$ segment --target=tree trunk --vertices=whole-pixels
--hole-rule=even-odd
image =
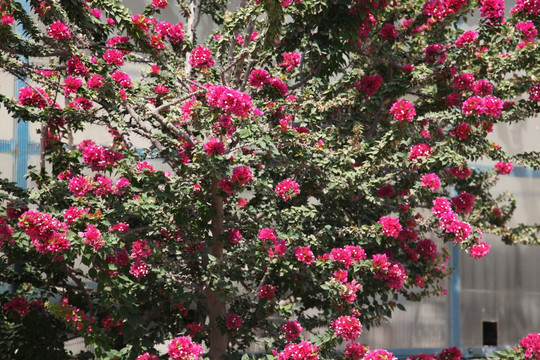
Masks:
[[[219,299],[219,292],[212,289],[209,283],[204,291],[206,298],[206,304],[209,320],[209,351],[208,355],[211,360],[222,360],[227,351],[228,342],[228,338],[227,334],[223,334],[218,327],[217,319],[220,317],[225,317],[227,311],[225,302]],[[214,179],[212,183],[212,188],[211,192],[212,200],[212,205],[216,213],[211,223],[212,241],[209,245],[209,253],[218,259],[223,258],[223,248],[224,244],[221,240],[221,236],[224,232],[223,217],[224,219],[223,202],[223,198],[218,195],[218,187],[217,185],[218,179]]]

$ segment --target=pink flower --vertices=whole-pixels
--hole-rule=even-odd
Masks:
[[[280,94],[282,96],[286,96],[286,95],[288,92],[288,88],[287,84],[277,77],[271,77],[269,81],[270,86],[274,87]]]
[[[469,116],[473,114],[473,112],[476,112],[476,114],[482,114],[485,112],[485,108],[484,99],[477,96],[472,96],[463,102],[462,107],[462,111],[464,115]]]
[[[276,287],[272,285],[266,284],[259,289],[258,294],[259,298],[264,299],[271,301],[274,297],[276,292]]]
[[[237,228],[231,228],[228,233],[228,239],[231,244],[235,244],[238,243],[243,236]]]
[[[86,230],[83,234],[83,235],[85,239],[85,244],[92,244],[93,247],[95,251],[97,251],[105,245],[105,241],[103,239],[99,230],[95,225],[90,224],[86,226]]]
[[[63,87],[65,96],[69,96],[71,94],[76,93],[82,84],[83,81],[82,78],[75,76],[67,76],[69,77],[65,78]]]
[[[319,360],[318,347],[306,341],[302,341],[298,344],[294,343],[288,344],[278,355],[276,360]]]
[[[128,224],[121,222],[109,227],[109,232],[118,231],[121,233],[124,233],[128,231],[130,227]]]
[[[400,100],[393,104],[389,112],[394,115],[394,120],[400,122],[405,121],[412,122],[413,118],[416,114],[416,112],[413,104],[406,100]]]
[[[354,280],[349,283],[343,283],[344,287],[340,292],[340,297],[347,303],[351,303],[355,301],[357,297],[357,292],[362,289],[362,285],[358,284],[356,280]]]
[[[396,28],[393,24],[389,23],[387,23],[381,28],[380,33],[380,37],[387,40],[391,41],[398,37],[398,32]]]
[[[383,78],[378,74],[374,74],[376,75],[365,76],[358,82],[354,85],[358,90],[365,93],[369,97],[373,96],[378,90],[383,82]]]
[[[274,229],[272,228],[263,228],[259,231],[258,236],[258,238],[262,240],[264,243],[266,240],[270,240],[272,243],[276,243],[278,239]]]
[[[434,199],[433,201],[433,205],[432,210],[433,215],[439,218],[443,217],[445,214],[452,213],[451,205],[449,200],[445,198],[441,197]]]
[[[93,190],[94,186],[89,178],[81,175],[71,178],[69,183],[68,188],[73,194],[76,197],[84,197],[88,193]]]
[[[91,89],[99,88],[103,87],[104,83],[104,79],[101,75],[95,74],[93,74],[87,81],[86,86]]]
[[[408,276],[405,269],[403,265],[397,262],[392,262],[388,268],[386,273],[383,277],[389,287],[399,291],[402,287]]]
[[[485,242],[484,241],[480,241],[479,243],[473,245],[470,250],[469,256],[476,259],[480,259],[488,254],[491,246]]]
[[[285,201],[289,200],[300,193],[299,185],[296,182],[289,178],[286,178],[276,185],[275,189],[275,193],[279,196]]]
[[[17,312],[20,317],[24,317],[29,313],[30,309],[30,303],[23,297],[18,296],[5,303],[2,308],[3,310],[7,310],[11,309],[12,311]]]
[[[440,220],[440,226],[444,229],[446,233],[453,233],[455,237],[454,236],[454,241],[457,243],[467,240],[472,233],[472,228],[469,223],[459,220],[455,214],[450,213],[443,216]]]
[[[426,63],[427,62],[431,63],[435,62],[439,64],[443,64],[446,60],[447,59],[447,55],[445,51],[444,52],[445,46],[439,43],[435,43],[427,46],[425,50],[424,49]]]
[[[115,49],[108,49],[104,52],[103,57],[104,61],[105,60],[107,64],[111,65],[112,64],[120,66],[124,65],[124,63],[123,52],[119,50]]]
[[[460,140],[466,140],[471,133],[471,127],[468,123],[464,122],[462,122],[457,126],[455,130],[450,133],[452,136],[456,136]]]
[[[283,58],[283,62],[279,63],[280,66],[285,67],[286,72],[287,71],[291,71],[300,63],[301,57],[299,53],[297,52],[291,52],[287,53],[282,53]]]
[[[495,166],[494,166],[498,174],[503,175],[505,175],[510,174],[513,169],[513,167],[512,163],[507,163],[500,161],[495,164]]]
[[[142,260],[136,260],[131,266],[129,272],[129,273],[133,275],[139,280],[143,277],[147,275],[149,271],[149,266]]]
[[[385,236],[397,238],[399,234],[399,233],[402,229],[402,227],[399,222],[399,219],[387,216],[383,217],[382,216],[378,222],[382,226],[382,230]]]
[[[127,73],[122,72],[118,70],[115,70],[111,75],[112,77],[121,87],[126,88],[130,88],[132,87],[132,83],[131,78]]]
[[[460,349],[456,347],[450,347],[452,348],[447,348],[443,349],[443,350],[439,356],[439,360],[459,360],[463,358],[463,356]]]
[[[421,143],[412,146],[409,155],[409,160],[413,161],[417,161],[419,162],[423,160],[423,158],[427,158],[431,156],[431,146],[427,144],[423,143]]]
[[[100,19],[102,17],[102,13],[98,8],[94,8],[90,10],[90,12],[95,18]]]
[[[116,46],[117,44],[124,43],[128,43],[130,39],[129,37],[125,36],[113,36],[112,38],[106,41],[106,46],[111,47],[111,48]],[[94,64],[97,60],[98,59],[94,57],[92,61]]]
[[[401,71],[405,73],[412,72],[414,69],[414,65],[410,64],[404,64],[406,65],[402,66]]]
[[[172,340],[168,347],[168,353],[171,358],[175,360],[198,360],[203,353],[203,348],[198,344],[193,342],[191,338],[182,336],[183,337],[178,337]]]
[[[94,179],[94,184],[93,193],[98,196],[105,196],[109,194],[114,192],[112,184],[113,184],[113,179],[100,175],[96,175]]]
[[[353,341],[359,336],[362,331],[362,327],[359,320],[355,317],[351,316],[341,316],[332,322],[332,327],[335,333],[346,341]]]
[[[472,171],[465,165],[461,166],[453,166],[448,170],[450,174],[460,179],[465,179],[469,178],[472,174]]]
[[[529,92],[529,100],[540,102],[540,83],[538,83],[530,87]]]
[[[369,347],[361,344],[359,343],[348,343],[345,349],[345,358],[347,359],[356,360],[362,360],[369,350]]]
[[[270,75],[266,70],[261,68],[258,68],[253,70],[250,74],[249,79],[249,83],[252,87],[261,88],[267,83],[269,82],[271,76]]]
[[[193,322],[186,325],[186,329],[190,330],[189,336],[192,337],[196,336],[198,332],[204,330],[204,326],[196,323],[194,322]]]
[[[287,251],[286,240],[280,240],[275,243],[273,248],[268,249],[268,254],[269,258],[273,258],[276,254],[282,257],[284,257]]]
[[[203,148],[208,156],[214,155],[216,154],[220,155],[224,153],[225,152],[225,148],[222,142],[218,139],[214,137],[210,137],[210,138],[205,144],[204,142]]]
[[[136,360],[159,360],[158,356],[153,354],[150,354],[147,352],[143,354],[136,358]]]
[[[135,26],[140,30],[144,32],[148,32],[151,26],[153,25],[154,21],[151,19],[143,15],[139,14],[136,14],[132,16],[132,21]]]
[[[535,24],[528,20],[524,22],[518,22],[516,25],[516,29],[517,29],[522,32],[523,35],[525,39],[525,41],[534,41],[534,37],[538,36],[538,32],[534,25]]]
[[[231,113],[239,117],[244,118],[249,116],[253,106],[250,95],[229,88],[224,86],[208,85],[207,87],[206,100],[211,107],[222,109],[227,113]]]
[[[417,250],[418,254],[428,261],[434,261],[439,253],[437,250],[437,245],[432,241],[434,240],[428,239],[427,238],[417,242]]]
[[[210,67],[214,66],[214,62],[215,63],[210,50],[202,46],[198,46],[192,50],[189,60],[189,63],[195,68],[207,69]]]
[[[248,183],[252,180],[253,176],[249,167],[245,166],[240,166],[242,167],[235,167],[232,172],[232,175],[231,180],[241,186],[246,184]]]
[[[460,48],[465,46],[465,45],[476,41],[479,34],[475,31],[465,31],[455,42],[456,47]]]
[[[517,12],[523,12],[526,14],[532,15],[536,15],[540,14],[540,3],[536,0],[517,0],[516,6],[511,10],[512,15],[513,14]]]
[[[473,84],[475,80],[474,75],[473,73],[463,73],[454,77],[453,84],[452,86],[458,89],[463,90],[471,90]]]
[[[477,96],[484,96],[489,95],[492,93],[493,89],[493,85],[488,81],[484,79],[483,79],[476,81],[472,84],[471,89]]]
[[[445,104],[449,106],[458,106],[461,102],[461,96],[459,93],[453,92],[447,96],[445,100]]]
[[[481,13],[481,16],[490,19],[500,20],[504,19],[504,11],[505,9],[504,4],[504,0],[479,0],[481,6],[479,9]]]
[[[74,75],[74,74],[83,76],[87,76],[89,74],[89,70],[88,69],[77,56],[72,56],[66,63],[66,70],[69,75]]]
[[[334,262],[338,262],[342,264],[345,268],[349,268],[353,263],[353,261],[352,252],[345,248],[333,248],[330,253],[330,257]]]
[[[393,356],[394,355],[390,352],[386,350],[382,349],[376,349],[378,350],[373,350],[368,353],[364,358],[364,360],[397,360],[397,358]]]
[[[540,355],[540,333],[530,333],[525,337],[521,339],[519,345],[524,351],[525,358],[530,359],[538,359]]]
[[[425,175],[421,178],[421,186],[426,187],[434,191],[440,188],[440,181],[439,177],[435,174],[434,173],[430,173]]]
[[[359,246],[353,245],[346,245],[344,248],[345,251],[347,251],[354,262],[358,262],[366,259],[366,255],[364,250]]]
[[[53,23],[47,28],[47,32],[49,36],[50,36],[57,40],[63,40],[71,38],[71,35],[68,28],[64,23],[59,20],[57,20],[57,21]]]
[[[234,193],[233,187],[233,183],[232,182],[228,177],[225,177],[218,181],[217,186],[226,194],[230,195]]]
[[[247,203],[247,199],[243,198],[239,198],[238,200],[238,204],[237,205],[239,209],[243,209],[245,207]]]
[[[307,246],[303,247],[296,247],[295,251],[294,252],[297,260],[304,263],[309,265],[313,263],[315,261],[313,253],[310,248],[310,246]]]
[[[18,102],[22,105],[30,105],[35,106],[39,108],[44,108],[52,103],[46,91],[38,87],[31,88],[31,86],[27,86],[20,89],[19,94],[19,98]]]
[[[497,117],[501,114],[503,107],[503,103],[499,98],[492,96],[486,96],[484,99],[484,113],[488,115],[496,118]]]
[[[132,259],[137,260],[143,259],[151,255],[152,253],[152,249],[148,243],[148,239],[140,239],[135,241],[132,245],[132,250],[130,256]]]
[[[226,315],[226,326],[228,330],[234,330],[240,328],[242,324],[242,320],[239,316],[235,314],[230,313]]]
[[[159,95],[162,94],[166,94],[170,92],[170,89],[168,88],[164,85],[160,83],[156,85],[153,90],[154,92],[155,93]]]
[[[374,254],[372,257],[373,263],[373,267],[374,269],[379,270],[386,271],[390,265],[388,258],[386,254]]]
[[[152,0],[152,6],[157,8],[166,9],[168,4],[168,0]]]
[[[137,163],[135,169],[138,173],[142,173],[147,174],[156,172],[155,171],[153,165],[146,161],[142,161]]]
[[[3,24],[10,25],[12,25],[14,22],[14,16],[13,18],[12,14],[4,13],[2,16],[1,20]]]
[[[473,208],[473,204],[476,198],[475,196],[463,191],[458,195],[452,198],[451,201],[454,208],[457,213],[467,214],[471,212]]]
[[[294,341],[299,338],[300,335],[303,330],[302,326],[299,322],[295,320],[296,321],[288,321],[281,326],[281,331],[285,333],[285,337],[286,337],[288,341]]]
[[[183,29],[183,25],[180,21],[180,23],[173,25],[170,26],[167,31],[167,35],[170,39],[171,43],[176,44],[184,41],[185,34]]]
[[[382,186],[376,191],[376,196],[381,197],[391,197],[395,194],[395,190],[393,188],[391,184],[387,184]]]
[[[340,269],[333,272],[333,277],[340,283],[344,283],[347,281],[348,271],[344,269]]]

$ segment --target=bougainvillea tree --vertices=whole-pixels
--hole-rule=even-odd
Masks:
[[[518,0],[509,17],[502,1],[448,0],[363,1],[359,0],[244,0],[235,4],[214,0],[152,1],[138,14],[112,0],[30,0],[28,10],[19,1],[1,0],[0,67],[26,84],[15,97],[2,95],[3,106],[20,121],[40,123],[43,151],[41,164],[27,175],[35,186],[23,190],[4,180],[0,189],[0,279],[12,288],[1,295],[1,352],[20,358],[68,359],[63,343],[69,337],[82,337],[88,346],[87,356],[103,359],[233,359],[260,356],[277,359],[389,358],[385,350],[371,350],[355,342],[362,330],[386,320],[402,299],[417,300],[446,292],[439,282],[448,274],[446,245],[456,244],[477,259],[490,252],[481,234],[494,233],[509,243],[535,243],[536,226],[506,227],[515,205],[511,197],[491,195],[490,188],[515,165],[539,168],[538,153],[510,155],[488,139],[495,123],[517,123],[540,112],[540,79],[538,35],[540,3]],[[74,143],[73,138],[89,125],[101,126],[107,136]],[[195,32],[200,17],[209,15],[218,26],[207,40]],[[458,25],[475,10],[481,17],[473,30],[464,31]],[[492,170],[480,170],[471,165],[481,158],[497,163]],[[163,12],[175,12],[183,22],[161,21]]]

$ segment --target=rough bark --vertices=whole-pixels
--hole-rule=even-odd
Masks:
[[[211,360],[222,360],[227,350],[228,342],[228,338],[227,334],[223,334],[219,328],[217,323],[217,319],[226,315],[226,303],[219,299],[219,292],[207,286],[204,291],[206,299],[206,303],[209,320],[209,350],[208,355]],[[223,258],[223,248],[224,244],[221,240],[221,236],[224,231],[223,219],[224,215],[223,208],[223,198],[218,195],[218,187],[217,185],[218,179],[213,179],[211,194],[213,207],[216,213],[211,224],[212,242],[209,246],[209,252],[218,259]]]

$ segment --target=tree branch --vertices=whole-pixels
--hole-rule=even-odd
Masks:
[[[149,103],[145,106],[150,110],[150,114],[154,116],[158,121],[161,125],[165,127],[176,135],[180,137],[186,141],[191,145],[194,147],[195,145],[194,143],[188,134],[184,131],[174,126],[169,122],[162,116],[161,116],[157,110],[152,104]]]
[[[152,143],[160,152],[165,150],[165,147],[151,135],[152,133],[150,129],[148,127],[142,120],[132,107],[126,104],[126,109],[136,123],[140,126],[143,131],[150,135],[146,137],[152,142]]]

